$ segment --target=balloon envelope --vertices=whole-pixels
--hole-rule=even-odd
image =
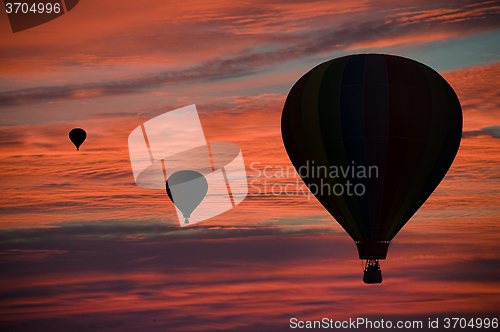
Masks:
[[[459,101],[451,86],[434,70],[416,61],[397,56],[374,54],[359,54],[334,59],[318,65],[299,79],[288,94],[283,110],[281,128],[285,148],[293,164],[304,181],[326,209],[358,244],[360,258],[385,258],[388,244],[437,187],[451,165],[459,147],[462,129],[462,113]]]
[[[69,133],[69,137],[70,139],[76,147],[78,151],[81,145],[85,140],[87,136],[86,131],[81,128],[73,128]]]
[[[208,191],[208,183],[205,177],[200,172],[189,170],[181,170],[183,171],[178,171],[169,176],[166,185],[166,191],[169,197],[176,207],[182,212],[185,219],[185,223],[189,223],[189,219],[191,215],[205,197]]]

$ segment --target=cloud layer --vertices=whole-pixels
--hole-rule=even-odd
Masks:
[[[125,15],[114,18],[104,14],[117,9],[115,2],[97,3],[90,1],[71,14],[75,23],[70,26],[65,17],[39,28],[46,32],[56,28],[64,30],[61,37],[73,41],[63,47],[55,40],[38,41],[35,32],[30,30],[19,37],[3,32],[5,42],[0,49],[4,55],[1,65],[6,81],[1,85],[0,106],[18,105],[24,103],[39,103],[69,99],[84,99],[142,92],[175,85],[187,85],[232,79],[243,80],[257,74],[279,74],[278,66],[298,67],[307,70],[308,61],[340,52],[359,50],[372,51],[383,49],[405,53],[405,47],[458,38],[499,29],[500,6],[497,1],[474,2],[469,1],[441,2],[402,2],[396,8],[392,2],[361,1],[354,5],[349,1],[325,2],[266,2],[249,5],[227,6],[223,0],[209,5],[194,4],[173,6],[152,2],[140,8],[132,1],[120,1],[120,7]],[[12,89],[21,82],[30,87]],[[96,13],[95,6],[104,7]]]
[[[267,331],[288,330],[290,318],[318,320],[324,317],[340,320],[361,317],[376,317],[386,320],[411,319],[417,316],[440,317],[455,313],[466,316],[495,314],[490,310],[498,306],[500,286],[497,279],[499,256],[495,253],[484,254],[488,249],[487,241],[469,250],[470,241],[458,242],[409,235],[392,245],[387,262],[382,262],[385,281],[378,287],[364,285],[361,281],[362,275],[354,244],[343,234],[326,233],[318,229],[297,232],[279,231],[273,228],[253,227],[242,229],[197,227],[190,232],[180,232],[173,227],[161,226],[105,227],[96,225],[4,233],[0,239],[0,265],[3,271],[0,307],[5,315],[0,326],[11,329],[36,330],[41,322],[64,329],[127,331],[146,328],[151,330],[200,331],[218,329],[230,331],[260,329]],[[378,306],[366,302],[366,296],[377,300]],[[16,249],[11,249],[13,241],[17,241]]]

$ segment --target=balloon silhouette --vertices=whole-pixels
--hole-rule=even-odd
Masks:
[[[366,260],[363,279],[365,283],[382,283],[379,260],[386,258],[389,243],[432,193],[446,174],[454,159],[460,145],[462,129],[462,113],[459,101],[451,86],[434,70],[416,61],[397,56],[374,54],[357,54],[334,59],[321,64],[310,70],[295,83],[288,95],[283,109],[281,127],[284,145],[292,163],[305,183],[320,202],[352,238],[357,245],[360,260]]]
[[[81,128],[73,128],[69,133],[69,137],[70,139],[76,147],[78,151],[80,146],[85,140],[87,135],[86,132],[86,131]]]
[[[185,219],[185,224],[189,224],[189,219],[193,212],[204,199],[208,191],[208,183],[205,177],[201,173],[190,170],[184,170],[173,173],[166,182],[166,191],[169,197],[178,209],[182,212]]]

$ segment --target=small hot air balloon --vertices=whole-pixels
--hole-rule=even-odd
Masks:
[[[416,61],[397,56],[374,54],[357,54],[334,59],[321,64],[309,71],[298,80],[289,92],[283,109],[281,126],[283,142],[291,161],[303,180],[319,201],[353,239],[357,245],[360,260],[366,260],[363,282],[368,283],[382,283],[379,259],[385,259],[390,242],[433,192],[447,172],[453,161],[460,145],[462,129],[462,113],[459,101],[451,86],[433,69]],[[301,168],[312,168],[313,172],[301,172]]]
[[[203,200],[208,192],[208,183],[205,177],[200,172],[189,170],[181,170],[183,171],[178,171],[169,176],[166,182],[166,191],[169,197],[174,204],[182,213],[185,220],[185,224],[189,224],[189,219],[194,211]]]
[[[81,128],[73,128],[69,133],[69,137],[70,139],[76,147],[78,151],[81,145],[85,140],[87,135],[85,130]]]

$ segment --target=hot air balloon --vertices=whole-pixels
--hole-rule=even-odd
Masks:
[[[78,151],[80,146],[85,140],[87,135],[86,132],[86,131],[81,128],[73,128],[69,133],[69,137],[70,139],[76,147]]]
[[[189,224],[189,219],[194,211],[203,200],[208,192],[208,183],[205,177],[200,172],[189,170],[182,170],[176,172],[169,176],[166,182],[166,191],[169,197],[174,204],[182,213],[185,220],[185,224]]]
[[[397,56],[377,54],[357,54],[334,59],[323,63],[310,70],[297,81],[287,96],[282,115],[281,128],[284,145],[292,163],[305,183],[320,202],[356,243],[360,259],[366,260],[363,281],[367,283],[382,283],[379,259],[386,259],[389,243],[433,192],[446,174],[454,159],[460,145],[462,129],[462,113],[459,101],[452,87],[437,72],[425,65],[413,60]]]

